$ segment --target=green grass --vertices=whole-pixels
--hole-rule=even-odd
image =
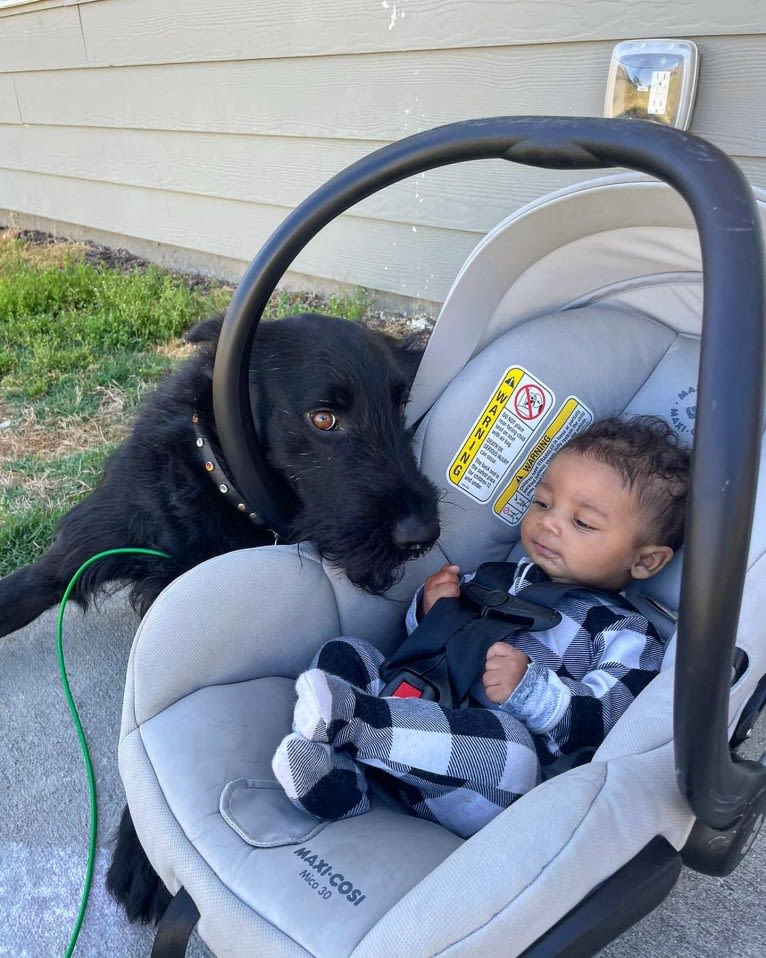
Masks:
[[[226,308],[232,289],[211,284],[206,289],[153,266],[126,271],[88,263],[84,247],[63,243],[42,247],[0,230],[0,575],[5,575],[38,557],[50,541],[59,517],[96,485],[104,459],[128,428],[130,416],[144,392],[179,361],[182,334],[199,319]],[[322,301],[318,296],[277,291],[264,314],[271,319],[307,309],[327,312],[350,319],[361,319],[372,305],[369,292],[357,290]]]
[[[11,239],[0,246],[0,374],[6,401],[45,400],[39,409],[49,416],[53,409],[60,415],[89,412],[94,388],[115,384],[130,390],[139,382],[155,380],[169,364],[151,350],[180,336],[195,320],[225,306],[230,294],[221,288],[202,293],[191,290],[182,280],[153,267],[146,270],[122,273],[87,263],[77,252],[63,253],[58,262],[42,263],[24,255],[26,243]]]
[[[324,300],[302,292],[276,291],[263,315],[268,318],[278,318],[305,310],[322,312],[353,321],[361,320],[371,309],[373,302],[373,295],[369,290],[362,288],[354,288],[342,294],[332,294]]]

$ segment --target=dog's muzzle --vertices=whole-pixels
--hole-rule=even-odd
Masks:
[[[397,521],[393,530],[393,542],[401,551],[406,560],[414,559],[426,554],[433,546],[438,538],[440,531],[438,521],[426,521],[414,515],[410,514]]]

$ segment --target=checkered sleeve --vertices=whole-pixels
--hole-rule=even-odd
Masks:
[[[659,672],[664,649],[654,629],[643,616],[597,605],[588,614],[563,656],[560,667],[555,670],[538,661],[532,660],[524,678],[501,708],[524,723],[531,732],[541,736],[544,745],[554,756],[573,752],[587,746],[598,746],[634,699]],[[593,661],[585,665],[588,654]]]

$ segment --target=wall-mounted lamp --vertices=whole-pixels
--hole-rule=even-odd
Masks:
[[[608,77],[604,111],[604,117],[640,117],[684,129],[690,125],[697,85],[700,58],[696,44],[688,40],[656,39],[622,41],[614,47]]]

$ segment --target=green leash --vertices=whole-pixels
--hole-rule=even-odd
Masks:
[[[56,626],[57,652],[60,676],[70,714],[78,736],[87,774],[90,811],[90,825],[88,857],[79,910],[64,957],[71,958],[81,930],[86,911],[91,888],[95,861],[97,825],[96,784],[92,762],[83,727],[72,695],[65,667],[63,652],[63,618],[66,605],[73,590],[82,574],[94,563],[105,557],[115,555],[145,555],[163,558],[171,558],[165,553],[157,550],[140,548],[119,548],[103,551],[93,556],[81,565],[68,584],[60,603]]]

